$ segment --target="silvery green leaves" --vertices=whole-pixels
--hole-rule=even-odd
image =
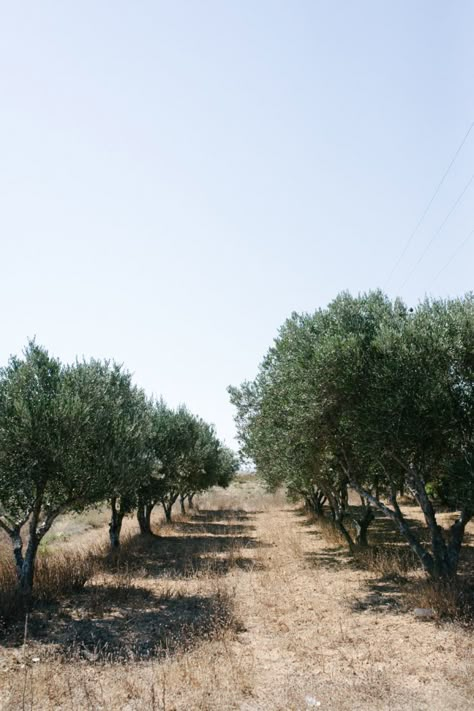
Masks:
[[[236,424],[244,453],[255,461],[257,468],[271,489],[284,483],[293,496],[300,496],[318,513],[325,500],[335,524],[350,546],[363,543],[366,531],[360,539],[360,527],[371,524],[371,506],[390,518],[419,557],[426,571],[434,577],[450,577],[456,573],[465,525],[474,513],[474,307],[473,296],[447,301],[427,301],[410,310],[399,300],[392,302],[379,291],[355,297],[343,292],[326,308],[311,314],[293,314],[283,325],[252,383],[246,382],[239,388],[230,388],[231,400],[236,408]],[[402,492],[410,493],[421,507],[432,545],[422,544],[397,504]],[[345,523],[348,517],[347,494],[349,486],[362,496],[363,516],[352,524],[360,540],[354,540]],[[460,512],[450,531],[444,533],[437,524],[436,505],[440,503]]]

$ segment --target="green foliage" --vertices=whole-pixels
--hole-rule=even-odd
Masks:
[[[243,454],[253,459],[270,489],[284,483],[292,495],[299,494],[309,503],[327,499],[335,522],[349,544],[353,544],[343,522],[347,507],[347,492],[349,485],[361,493],[367,512],[371,504],[390,517],[407,539],[430,574],[445,576],[455,573],[464,527],[474,512],[473,447],[474,417],[474,310],[473,297],[450,301],[425,301],[413,312],[398,300],[392,303],[379,291],[354,298],[344,292],[325,309],[312,314],[294,315],[286,321],[261,365],[255,381],[228,390],[237,412],[236,421]],[[401,489],[410,491],[422,508],[432,541],[430,552],[419,542],[396,503]],[[461,513],[449,536],[444,536],[436,522],[434,493]]]
[[[171,521],[171,509],[178,497],[190,497],[215,485],[226,486],[237,469],[237,462],[233,453],[222,445],[217,438],[213,427],[191,413],[183,405],[174,411],[162,401],[158,401],[153,408],[151,444],[153,455],[153,464],[149,475],[140,488],[140,499],[143,506],[152,507],[159,501],[163,506],[167,519]]]
[[[111,506],[110,532],[112,546],[118,546],[123,517],[146,497],[161,501],[168,511],[179,495],[191,495],[230,477],[232,468],[230,455],[226,457],[212,427],[192,415],[183,406],[174,412],[162,402],[152,403],[132,382],[131,375],[115,363],[93,360],[64,366],[34,342],[29,342],[22,358],[12,357],[6,367],[0,370],[0,525],[11,538],[20,588],[27,596],[31,594],[36,553],[43,538],[58,515],[67,511],[78,511],[108,499]],[[27,538],[22,529],[27,523],[29,528]]]

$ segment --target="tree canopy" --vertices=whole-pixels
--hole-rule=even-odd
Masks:
[[[343,292],[326,308],[311,314],[294,314],[284,324],[261,365],[255,380],[229,389],[236,412],[236,422],[243,455],[252,458],[269,487],[285,484],[290,493],[303,497],[317,512],[327,501],[335,524],[350,546],[367,543],[366,534],[375,509],[388,516],[399,529],[431,576],[445,578],[455,575],[465,526],[474,513],[474,416],[474,297],[450,300],[427,300],[414,309],[409,309],[399,300],[392,302],[378,290],[355,298]],[[400,509],[400,494],[410,492],[422,509],[431,544],[423,544]],[[359,492],[363,504],[362,519],[354,521],[356,541],[346,526],[348,489]],[[448,533],[442,530],[436,518],[437,506],[448,505],[459,514]]]

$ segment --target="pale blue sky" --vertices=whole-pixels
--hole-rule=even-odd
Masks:
[[[388,286],[387,278],[456,149],[474,119],[474,2],[307,0],[163,1],[0,1],[0,172],[1,304],[0,364],[20,350],[31,335],[65,361],[78,356],[112,357],[126,364],[139,384],[175,404],[182,402],[217,426],[218,432],[231,444],[234,430],[226,386],[252,377],[280,324],[293,311],[311,310],[328,302],[343,288],[355,292],[380,286],[412,303],[426,295],[460,295],[473,287],[474,235],[435,280],[435,276],[474,227],[474,184],[470,188],[419,264],[412,270],[474,171],[474,129]]]

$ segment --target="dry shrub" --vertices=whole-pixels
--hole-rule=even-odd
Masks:
[[[355,560],[365,568],[380,575],[383,581],[389,578],[396,579],[400,583],[406,583],[404,591],[404,606],[408,609],[421,608],[433,610],[438,620],[453,620],[472,623],[474,619],[474,590],[473,581],[469,582],[459,578],[448,582],[442,581],[434,581],[421,576],[422,571],[420,563],[417,557],[409,548],[401,546],[374,546],[376,547],[355,551]],[[420,576],[408,576],[412,571],[418,571]]]
[[[355,546],[352,552],[355,563],[363,568],[387,577],[393,576],[404,577],[409,571],[420,570],[420,564],[417,557],[407,545],[382,545],[369,546]],[[311,521],[316,524],[327,542],[334,545],[347,547],[347,542],[338,530],[331,519],[323,515],[317,516],[310,514]]]
[[[0,628],[7,624],[16,617],[21,608],[21,602],[16,585],[16,573],[15,566],[11,557],[6,554],[10,552],[2,548],[0,550]]]
[[[420,565],[419,561],[415,554],[408,548],[403,546],[389,546],[379,545],[374,547],[360,548],[355,551],[354,556],[356,563],[367,569],[384,577],[405,577],[409,571],[420,569]]]
[[[474,625],[474,590],[473,581],[466,581],[459,578],[448,582],[436,581],[424,579],[415,582],[407,594],[407,601],[412,608],[432,609],[438,620],[449,620]]]
[[[150,556],[155,552],[155,548],[159,539],[158,535],[145,536],[132,534],[122,536],[120,547],[112,550],[108,541],[96,547],[96,558],[98,566],[103,570],[120,576],[123,581],[137,577],[146,577],[147,573],[147,562]]]
[[[98,566],[98,558],[93,550],[88,552],[67,550],[60,550],[48,555],[38,556],[35,569],[35,598],[42,600],[54,599],[62,594],[82,589],[86,583],[94,574]]]
[[[34,592],[35,599],[43,602],[52,600],[64,594],[81,589],[94,574],[98,566],[98,560],[94,551],[82,552],[84,551],[60,550],[52,554],[46,553],[38,554],[35,565]],[[7,548],[0,548],[0,623],[3,627],[21,616],[23,611],[23,605],[21,596],[18,590],[16,570],[11,553]]]
[[[347,543],[330,518],[326,517],[324,514],[316,515],[311,512],[310,515],[310,520],[317,525],[325,540],[329,543],[338,546],[344,545],[347,548]]]

